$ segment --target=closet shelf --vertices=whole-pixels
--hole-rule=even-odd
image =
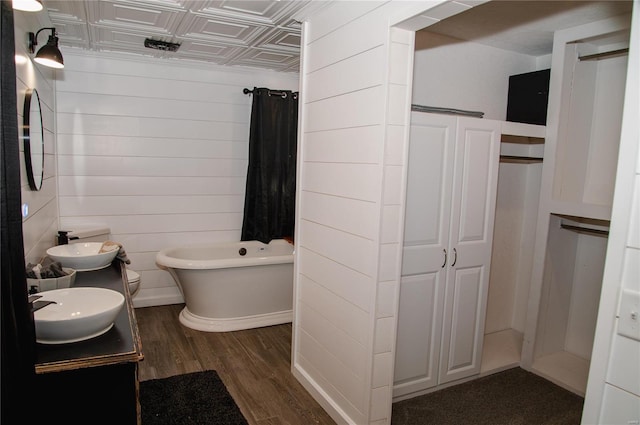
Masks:
[[[518,156],[504,155],[500,155],[500,162],[503,163],[526,164],[540,163],[543,162],[543,158],[535,157]]]
[[[501,134],[501,143],[526,144],[544,144],[546,139],[539,137],[523,136],[517,135],[505,134]]]

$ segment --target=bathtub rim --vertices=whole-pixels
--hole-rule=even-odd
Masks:
[[[260,265],[293,263],[294,253],[295,251],[293,245],[283,239],[274,239],[269,243],[284,244],[291,247],[291,253],[282,255],[248,256],[241,256],[230,258],[218,258],[203,260],[192,260],[179,258],[169,255],[172,250],[188,248],[190,249],[197,248],[218,247],[234,245],[239,247],[248,246],[270,246],[259,241],[244,241],[226,242],[185,244],[168,247],[158,252],[155,261],[160,268],[188,269],[193,270],[203,270],[225,268],[247,267]]]

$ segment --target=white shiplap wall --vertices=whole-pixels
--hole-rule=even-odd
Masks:
[[[324,10],[305,25],[303,46],[301,131],[299,169],[299,194],[296,225],[296,286],[293,372],[336,420],[363,424],[369,422],[372,358],[375,330],[375,310],[382,197],[384,138],[386,59],[388,52],[388,29],[383,16],[384,5],[376,2],[346,2]],[[380,29],[372,34],[371,28]]]
[[[391,29],[389,22],[404,6],[391,2],[338,2],[312,18],[305,26],[303,47],[301,133],[299,167],[300,178],[296,230],[296,287],[293,372],[338,423],[389,423],[391,415],[391,389],[403,216],[406,147],[414,32]]]
[[[263,71],[140,58],[129,55],[89,53],[68,49],[63,52],[65,59],[64,77],[57,85],[58,110],[57,114],[60,222],[63,228],[73,228],[75,224],[106,224],[111,230],[111,238],[123,244],[132,263],[129,267],[141,274],[141,290],[133,301],[137,307],[183,302],[182,297],[170,274],[157,268],[155,258],[157,252],[166,247],[188,243],[239,241],[243,214],[251,102],[251,96],[243,94],[242,88],[263,87],[298,90],[298,74]]]
[[[14,11],[16,63],[17,116],[20,141],[21,202],[28,205],[29,213],[27,217],[23,217],[23,235],[25,263],[37,263],[46,253],[46,249],[54,245],[57,226],[57,195],[55,154],[56,148],[55,119],[55,80],[57,71],[34,63],[27,49],[27,33],[36,31],[46,23],[48,19],[45,12],[38,13]],[[35,87],[40,98],[44,133],[44,177],[41,191],[30,190],[25,170],[22,139],[23,108],[26,90]]]
[[[410,122],[410,105],[413,69],[414,32],[391,27],[390,32],[387,92],[388,94],[387,105],[386,134],[384,146],[384,180],[382,190],[382,215],[380,225],[380,247],[378,261],[378,279],[375,309],[376,313],[369,423],[384,424],[389,423],[391,417],[392,387],[395,359],[395,343],[401,262],[403,242],[404,216],[406,193],[406,184],[408,145]]]

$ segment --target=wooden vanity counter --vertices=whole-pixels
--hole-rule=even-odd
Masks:
[[[34,394],[40,394],[34,400],[38,405],[38,411],[43,413],[43,419],[52,420],[52,414],[68,424],[140,424],[138,364],[143,359],[142,348],[133,306],[126,279],[126,270],[123,262],[115,260],[110,267],[100,270],[88,272],[77,272],[73,287],[97,287],[115,290],[125,295],[125,304],[116,319],[112,328],[104,334],[88,340],[66,344],[36,344],[36,386]],[[94,412],[91,416],[87,416],[87,412]]]
[[[141,344],[131,298],[126,280],[126,271],[121,261],[115,261],[110,267],[100,270],[88,272],[77,272],[73,287],[99,287],[117,291],[125,295],[125,305],[115,320],[113,328],[104,334],[88,340],[67,344],[37,344],[36,351],[36,373],[56,372],[86,367],[141,361],[143,357]]]

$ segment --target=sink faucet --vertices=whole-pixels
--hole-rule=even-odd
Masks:
[[[57,245],[61,245],[68,244],[69,240],[71,240],[80,239],[76,236],[68,236],[69,231],[58,231],[57,240]]]
[[[37,295],[29,295],[28,300],[30,306],[31,312],[34,312],[47,306],[48,305],[53,304],[57,304],[56,302],[52,301],[37,301],[38,299],[42,297],[43,296]]]

